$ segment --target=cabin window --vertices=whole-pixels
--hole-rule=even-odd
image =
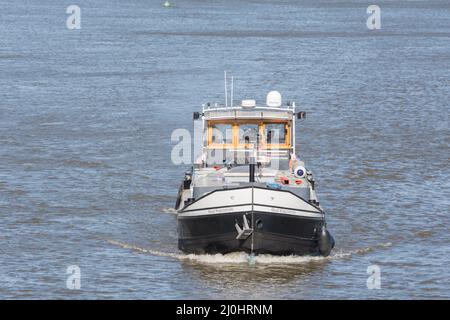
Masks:
[[[240,124],[239,127],[239,143],[242,144],[256,143],[257,141],[257,136],[259,131],[259,127],[258,124]]]
[[[232,125],[230,124],[213,124],[211,127],[212,132],[211,139],[211,143],[214,144],[232,144],[233,136],[233,132]]]
[[[211,122],[208,123],[206,139],[208,147],[219,148],[232,148],[236,149],[243,148],[254,148],[258,142],[260,149],[269,148],[267,149],[279,148],[284,149],[290,147],[290,122],[263,121],[250,119],[249,121],[235,120]]]
[[[264,129],[264,138],[266,143],[269,144],[285,144],[286,142],[286,138],[287,132],[286,125],[283,123],[268,123],[270,124],[265,124]]]

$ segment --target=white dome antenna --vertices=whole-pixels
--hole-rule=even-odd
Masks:
[[[270,91],[267,95],[266,101],[266,105],[269,107],[280,107],[282,104],[282,99],[281,94],[277,91]]]

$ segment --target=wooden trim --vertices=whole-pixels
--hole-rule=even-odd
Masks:
[[[207,148],[227,149],[248,148],[254,144],[249,144],[239,143],[239,124],[258,124],[258,130],[261,137],[264,137],[265,124],[271,124],[284,123],[286,132],[284,144],[267,144],[265,141],[261,142],[262,145],[261,149],[288,149],[292,148],[291,141],[292,120],[276,120],[249,119],[227,119],[223,120],[211,120],[207,121]],[[221,144],[212,142],[212,126],[216,124],[227,124],[232,126],[232,144],[223,143]]]

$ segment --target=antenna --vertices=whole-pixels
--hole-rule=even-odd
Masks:
[[[231,80],[231,99],[230,97],[231,102],[230,106],[233,107],[233,99],[234,83],[234,78],[232,75]]]
[[[227,73],[228,72],[224,71],[224,85],[225,89],[224,87],[225,91],[225,107],[228,107],[228,102],[227,95],[228,97],[227,86]]]

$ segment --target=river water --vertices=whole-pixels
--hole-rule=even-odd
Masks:
[[[367,1],[262,1],[208,1],[174,0],[173,8],[163,8],[162,1],[131,0],[67,1],[50,0],[34,1],[0,0],[0,298],[65,299],[226,299],[230,298],[275,299],[420,299],[449,298],[450,231],[449,109],[450,83],[450,3],[446,1],[376,1],[381,9],[381,30],[367,30]],[[254,98],[261,103],[269,90],[277,90],[307,113],[307,119],[299,124],[297,132],[299,154],[316,176],[319,199],[327,213],[328,225],[338,244],[329,258],[258,256],[253,262],[244,254],[186,256],[177,250],[176,216],[173,210],[178,185],[187,166],[178,166],[171,163],[171,133],[178,128],[192,129],[192,114],[206,101],[223,103],[223,70],[233,73],[235,99]],[[73,3],[81,7],[81,29],[68,30],[66,8]],[[78,291],[66,288],[68,266],[79,266],[82,284]],[[367,289],[368,266],[380,267],[381,289]]]

